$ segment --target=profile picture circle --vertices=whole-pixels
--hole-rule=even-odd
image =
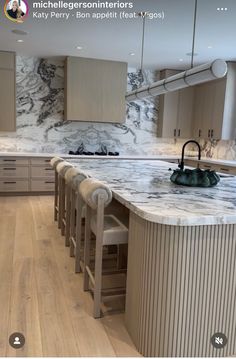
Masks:
[[[28,4],[26,0],[7,0],[4,7],[4,11],[6,18],[16,23],[23,23],[29,12],[29,8]]]

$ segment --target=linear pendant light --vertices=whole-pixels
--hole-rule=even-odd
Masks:
[[[198,66],[188,70],[162,80],[155,82],[149,86],[145,86],[133,91],[127,92],[126,96],[126,100],[128,102],[147,98],[163,94],[199,84],[224,77],[227,73],[227,63],[223,60],[217,59],[212,62]]]
[[[197,8],[197,0],[195,0],[194,24],[193,37],[192,52],[191,69],[185,71],[156,82],[152,84],[147,86],[143,86],[135,90],[126,93],[126,101],[128,102],[132,101],[139,100],[156,96],[181,89],[217,79],[224,77],[227,73],[227,63],[223,60],[217,59],[212,62],[207,63],[193,68],[193,62],[195,39],[196,22]]]

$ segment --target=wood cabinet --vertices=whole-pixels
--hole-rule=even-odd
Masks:
[[[159,108],[160,108],[158,127],[158,137],[170,137],[193,138],[232,140],[236,138],[236,62],[228,62],[228,73],[224,78],[204,83],[196,86],[190,87],[177,91],[168,93],[160,96]],[[169,71],[161,72],[162,78],[169,77],[177,72],[168,70]]]
[[[225,101],[226,85],[226,78],[213,81],[202,84],[195,87],[194,99],[193,122],[193,134],[195,138],[212,139],[210,138],[218,139],[222,139],[222,133],[224,114]]]
[[[55,184],[54,171],[50,164],[50,158],[40,157],[36,158],[26,157],[2,156],[0,159],[0,194],[3,195],[6,193],[22,194],[27,192],[31,194],[48,193],[53,193]]]
[[[192,114],[193,110],[194,88],[190,87],[178,91],[170,92],[160,96],[159,101],[159,108],[158,137],[170,138],[173,137],[190,138],[192,135]],[[171,70],[166,70],[161,72],[161,79],[171,76],[177,73],[177,71]]]
[[[65,66],[66,70],[65,85],[65,120],[72,121],[100,122],[121,123],[125,122],[126,114],[126,108],[125,97],[127,86],[127,64],[123,62],[119,62],[93,59],[73,57],[67,57]]]
[[[185,161],[184,161],[186,166],[190,166],[195,168],[198,167],[205,170],[213,170],[217,172],[226,174],[231,175],[236,175],[236,167],[225,164],[220,164],[204,161],[200,161],[192,159],[185,159]]]
[[[7,52],[0,52],[0,110],[1,108],[0,115],[0,131],[9,132],[16,130],[16,81],[15,58],[15,53]]]

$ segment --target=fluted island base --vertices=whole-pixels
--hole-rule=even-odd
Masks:
[[[236,286],[236,225],[189,226],[185,227],[162,225],[146,221],[135,214],[130,212],[130,226],[127,287],[126,306],[126,325],[130,334],[140,353],[146,356],[211,356],[228,356],[236,354],[236,304],[235,300]],[[229,340],[223,349],[215,349],[211,343],[211,335],[218,332],[224,333]]]

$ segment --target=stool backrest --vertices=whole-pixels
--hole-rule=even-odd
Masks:
[[[78,174],[74,177],[73,177],[71,185],[72,185],[73,190],[77,193],[79,193],[80,184],[86,179],[88,178],[88,175],[86,174],[82,171],[78,170]]]
[[[59,174],[59,175],[64,176],[66,172],[69,168],[73,167],[73,165],[66,161],[62,161],[64,162],[60,162],[58,165],[57,163],[56,170]]]
[[[102,202],[103,202],[104,206],[104,207],[108,206],[112,199],[112,193],[109,187],[103,183],[97,180],[92,178],[88,178],[83,181],[80,185],[79,192],[84,201],[91,209],[96,210],[97,210],[99,203],[99,197]]]
[[[79,174],[79,172],[76,168],[72,167],[70,168],[66,171],[65,178],[65,180],[66,184],[70,184],[72,182],[73,178]]]
[[[51,166],[55,169],[56,169],[56,167],[59,163],[64,161],[64,159],[60,157],[55,156],[55,157],[52,158],[50,162]]]
[[[104,208],[109,205],[112,200],[112,193],[109,187],[103,183],[97,180],[90,178],[83,180],[80,186],[79,191],[80,195],[86,204],[86,232],[89,231],[88,227],[90,226],[90,222],[92,213],[92,211],[96,212],[96,221],[97,233],[96,237],[99,242],[102,241],[104,224]]]

